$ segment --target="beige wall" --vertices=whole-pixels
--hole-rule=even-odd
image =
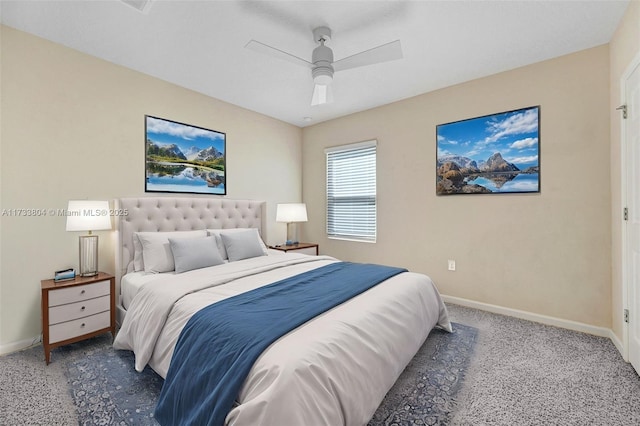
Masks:
[[[321,252],[346,260],[384,263],[404,266],[431,276],[443,294],[603,327],[611,327],[611,275],[609,133],[609,46],[601,46],[588,50],[433,92],[303,129],[303,199],[307,204],[310,218],[304,229],[305,239],[319,242]],[[435,125],[533,105],[541,105],[541,194],[435,196]],[[360,141],[378,139],[378,239],[376,244],[329,240],[325,234],[325,147]],[[457,272],[447,272],[447,259],[456,259]]]
[[[1,104],[2,118],[0,154],[1,209],[34,208],[65,208],[69,199],[112,199],[127,196],[144,196],[144,115],[148,114],[226,132],[227,140],[228,197],[264,200],[268,202],[268,241],[273,243],[284,240],[286,232],[284,225],[275,223],[275,203],[294,202],[301,199],[301,132],[299,128],[208,97],[9,28],[1,27]],[[78,267],[78,234],[65,232],[65,217],[4,217],[0,219],[2,263],[0,282],[0,351],[13,348],[19,342],[32,339],[40,333],[40,280],[51,277],[54,270],[69,266]],[[100,269],[114,272],[113,232],[100,232]]]
[[[633,61],[639,59],[640,51],[640,1],[631,1],[623,18],[610,43],[610,107],[609,111],[611,122],[611,176],[612,242],[612,328],[616,336],[622,341],[624,332],[623,309],[627,307],[623,303],[622,268],[622,231],[623,227],[622,214],[623,201],[621,173],[621,135],[622,117],[620,112],[615,109],[623,103],[621,80]]]

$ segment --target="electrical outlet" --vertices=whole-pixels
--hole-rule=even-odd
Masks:
[[[452,259],[448,260],[448,270],[451,271],[455,271],[456,269],[456,264],[455,260],[450,260]]]

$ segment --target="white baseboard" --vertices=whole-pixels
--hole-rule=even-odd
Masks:
[[[41,335],[40,335],[33,338],[11,343],[0,345],[0,355],[3,355],[21,350],[37,344],[41,342]]]
[[[623,344],[618,337],[613,331],[614,330],[609,330],[609,336],[608,336],[614,345],[620,353],[624,360],[624,361],[629,362],[629,360],[625,357],[624,352],[624,348]]]
[[[515,309],[489,304],[452,296],[442,295],[442,299],[446,302],[472,308],[527,320],[553,326],[603,337],[610,338],[622,355],[622,345],[611,329],[603,327],[599,327],[570,320],[562,319]]]

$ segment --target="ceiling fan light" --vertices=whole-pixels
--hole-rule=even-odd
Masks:
[[[316,75],[318,76],[314,76],[314,82],[316,85],[327,86],[332,83],[332,76],[330,75]]]
[[[315,84],[322,85],[329,85],[332,81],[334,72],[331,66],[315,66],[312,70],[312,76]]]
[[[332,93],[331,86],[327,85],[315,84],[314,88],[311,105],[314,106],[333,102],[333,97]]]

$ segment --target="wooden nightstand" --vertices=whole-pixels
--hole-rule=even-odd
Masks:
[[[101,272],[97,275],[92,277],[77,277],[72,280],[56,282],[52,279],[41,280],[41,288],[43,344],[46,364],[50,364],[50,355],[52,349],[109,332],[115,337],[116,326],[115,315],[115,276]]]
[[[319,255],[319,248],[318,244],[308,243],[297,243],[299,244],[290,245],[270,246],[271,249],[279,250],[285,252],[294,251],[297,253],[313,255]]]

